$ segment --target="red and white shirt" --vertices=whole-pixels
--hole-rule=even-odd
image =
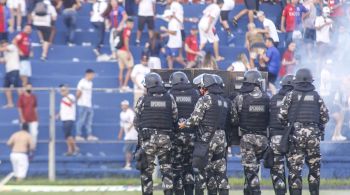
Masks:
[[[125,29],[124,27],[123,34],[123,39],[124,43],[122,48],[120,48],[120,50],[127,51],[126,46],[125,48],[125,43],[126,39],[131,39],[130,38],[131,34],[131,29],[127,27]],[[131,40],[127,40],[129,41]]]
[[[27,34],[23,32],[20,32],[15,38],[15,40],[17,44],[18,48],[20,52],[20,57],[23,58],[29,58],[31,51],[31,43],[30,36]]]
[[[76,111],[75,96],[72,94],[70,94],[65,97],[62,98],[60,104],[60,113],[59,111],[61,121],[75,121],[76,119]]]
[[[199,51],[197,36],[193,35],[190,35],[186,38],[185,43],[191,50],[198,52],[196,51]],[[196,55],[191,53],[186,52],[188,53],[186,53],[187,61],[191,62],[195,61],[196,57]]]

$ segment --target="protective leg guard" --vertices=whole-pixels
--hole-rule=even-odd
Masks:
[[[300,189],[290,189],[290,195],[302,195],[302,190]]]
[[[227,189],[220,189],[219,191],[219,195],[229,195],[229,190]]]
[[[319,195],[319,183],[313,183],[309,184],[309,187],[310,195]]]
[[[193,195],[194,185],[190,184],[188,184],[184,185],[184,187],[185,195]]]
[[[178,189],[174,191],[174,195],[184,195],[184,190],[182,189]]]
[[[250,193],[248,189],[244,189],[244,195],[250,195]]]
[[[196,187],[195,191],[195,195],[204,195],[204,190],[202,189],[197,189]]]
[[[149,193],[145,193],[145,192],[141,195],[153,195],[153,192]]]
[[[170,190],[164,190],[164,195],[173,195],[173,190],[169,189]]]
[[[208,189],[208,195],[217,195],[217,189]]]

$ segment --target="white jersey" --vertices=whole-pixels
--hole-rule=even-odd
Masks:
[[[199,27],[204,30],[206,30],[208,27],[210,18],[213,18],[213,20],[210,27],[208,28],[215,29],[215,26],[220,16],[220,12],[221,12],[219,5],[215,4],[217,3],[212,3],[214,4],[211,4],[204,9],[202,13],[203,13],[203,15],[199,23]]]

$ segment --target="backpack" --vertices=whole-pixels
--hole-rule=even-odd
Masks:
[[[121,49],[124,45],[123,35],[123,31],[116,31],[114,32],[113,47],[117,49]]]
[[[37,2],[34,8],[34,11],[35,15],[40,16],[44,16],[48,15],[48,5],[46,3],[42,2],[38,2],[38,4]]]

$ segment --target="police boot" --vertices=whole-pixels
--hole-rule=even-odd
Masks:
[[[217,195],[217,189],[208,189],[208,193],[206,194],[211,195]]]
[[[227,189],[220,189],[219,191],[219,195],[229,195],[229,190]]]
[[[177,189],[174,191],[174,195],[184,195],[184,190],[182,189]]]
[[[290,195],[302,195],[302,190],[300,189],[290,189]]]
[[[184,185],[184,187],[185,195],[193,195],[193,193],[194,185],[188,184],[186,185]]]
[[[148,193],[144,192],[143,195],[153,195],[153,192]]]
[[[244,195],[251,195],[249,190],[248,189],[244,189]]]
[[[284,191],[286,190],[278,189],[276,190],[275,191],[275,195],[285,195],[286,192]]]
[[[310,190],[310,195],[319,195],[319,191],[317,190],[312,190],[311,192]]]
[[[259,190],[252,190],[251,193],[251,195],[261,195],[261,191]]]
[[[173,190],[164,190],[164,195],[173,195]]]
[[[204,190],[202,189],[197,189],[196,187],[195,191],[195,195],[204,195]]]

